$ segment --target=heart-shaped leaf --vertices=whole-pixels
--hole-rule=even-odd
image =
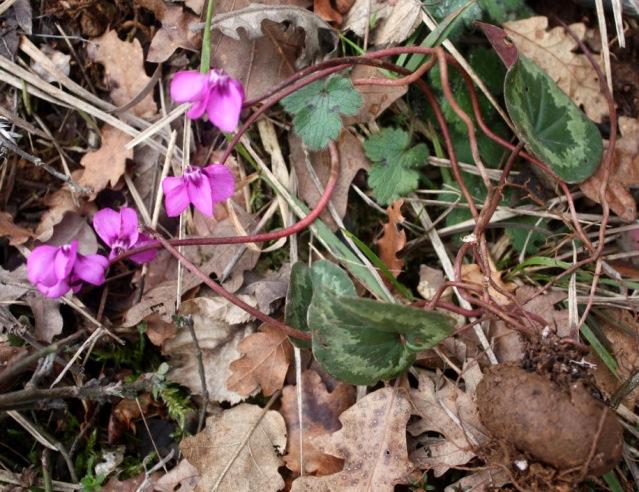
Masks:
[[[307,313],[312,299],[313,289],[311,281],[311,270],[308,266],[301,262],[297,262],[292,266],[286,298],[285,311],[285,324],[302,331],[308,332]],[[310,348],[311,344],[309,340],[291,339],[292,343],[301,348]]]
[[[569,183],[576,183],[584,181],[594,173],[600,162],[603,151],[602,138],[597,128],[547,74],[533,62],[520,54],[518,59],[508,71],[504,83],[504,95],[507,109],[518,135],[538,158],[547,164],[560,178]]]

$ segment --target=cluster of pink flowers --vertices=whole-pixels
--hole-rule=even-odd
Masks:
[[[108,257],[97,254],[84,255],[79,253],[77,239],[63,246],[41,245],[32,251],[27,261],[28,278],[45,296],[53,298],[62,296],[71,290],[76,293],[81,289],[83,281],[95,285],[103,284],[110,260],[130,249],[144,245],[152,239],[139,231],[137,213],[131,208],[126,207],[118,211],[108,208],[103,209],[94,214],[93,225],[96,233],[110,249]],[[173,100],[179,103],[189,102],[193,104],[186,114],[193,119],[200,118],[206,113],[210,122],[225,132],[234,131],[237,127],[244,99],[244,91],[240,82],[217,70],[211,70],[208,74],[195,71],[182,71],[177,73],[171,82],[170,93]],[[225,200],[234,194],[235,185],[232,173],[222,164],[215,163],[205,167],[187,166],[182,176],[166,177],[162,182],[166,212],[169,217],[179,216],[191,203],[203,215],[212,216],[215,204]],[[156,250],[149,250],[130,256],[131,260],[137,263],[145,263],[154,259]]]

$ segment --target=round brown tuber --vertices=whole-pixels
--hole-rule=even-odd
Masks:
[[[572,383],[568,391],[541,375],[510,365],[496,365],[487,370],[477,389],[477,401],[481,421],[496,438],[507,441],[532,457],[559,470],[579,469],[587,463],[595,440],[596,446],[587,468],[588,475],[599,476],[614,468],[621,457],[623,440],[623,430],[613,411],[601,402],[595,399],[581,381]]]

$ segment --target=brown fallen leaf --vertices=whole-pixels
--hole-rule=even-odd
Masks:
[[[145,319],[146,325],[146,334],[152,344],[161,347],[166,341],[174,338],[178,332],[175,323],[168,323],[161,319],[160,315],[154,314]]]
[[[124,480],[119,480],[116,474],[113,476],[99,489],[103,492],[131,492],[157,490],[154,483],[163,475],[159,472],[155,472],[148,476],[143,472],[138,475]],[[146,483],[146,487],[142,485]]]
[[[173,492],[178,490],[181,492],[189,492],[195,489],[196,486],[200,479],[200,476],[196,468],[186,459],[182,459],[177,466],[172,469],[166,474],[157,480],[154,486],[154,490],[158,492]]]
[[[404,218],[401,214],[401,207],[405,201],[400,199],[395,201],[387,208],[388,222],[383,225],[383,235],[375,242],[378,247],[380,258],[388,268],[395,278],[401,273],[404,266],[404,259],[397,257],[397,253],[404,248],[406,241],[406,231],[400,230],[398,226],[403,223]]]
[[[503,468],[495,467],[489,467],[466,476],[445,488],[443,492],[473,491],[471,492],[492,492],[496,490],[501,490],[501,487],[511,482],[510,476]]]
[[[222,298],[210,298],[200,297],[183,302],[180,307],[180,314],[192,317],[196,336],[202,352],[202,359],[210,401],[216,402],[227,401],[233,404],[242,400],[244,396],[226,388],[226,382],[230,374],[230,364],[241,356],[238,350],[239,343],[255,330],[249,323],[251,316]],[[202,394],[202,389],[197,358],[194,350],[192,337],[189,329],[179,329],[175,338],[165,341],[162,352],[171,359],[171,370],[168,375],[169,379],[189,388],[194,394]],[[240,296],[241,299],[251,305],[255,306],[255,300],[247,296]]]
[[[636,202],[628,187],[639,185],[639,120],[622,116],[618,122],[622,137],[618,140],[615,148],[614,157],[606,190],[606,199],[612,211],[621,218],[630,222],[637,219]],[[603,177],[603,170],[601,166],[594,175],[580,185],[580,189],[587,197],[600,204],[599,193]]]
[[[52,234],[47,243],[53,245],[62,245],[67,244],[74,240],[78,240],[78,252],[85,255],[97,253],[98,247],[98,243],[96,235],[86,216],[74,211],[67,211],[64,215],[61,221],[54,226]]]
[[[397,0],[393,2],[382,0],[356,0],[343,21],[341,30],[350,30],[360,37],[364,37],[367,25],[371,19],[377,19],[370,33],[369,43],[377,46],[395,45],[400,43],[409,37],[419,25],[421,18],[422,7],[420,2],[416,0]]]
[[[503,27],[520,52],[540,66],[577,105],[583,107],[589,118],[598,123],[608,114],[608,106],[604,97],[600,90],[597,74],[585,55],[574,53],[579,44],[560,26],[548,30],[548,18],[543,16],[535,16],[528,18],[504,23]],[[574,23],[568,27],[581,39],[585,38],[586,26],[582,23]]]
[[[410,390],[410,397],[414,414],[420,416],[419,420],[408,426],[408,433],[415,437],[417,444],[421,444],[409,457],[421,468],[432,469],[437,478],[448,470],[465,464],[476,456],[475,450],[490,440],[487,432],[480,420],[475,399],[475,389],[481,377],[481,371],[475,361],[464,366],[464,374],[466,385],[466,391],[462,391],[454,381],[417,368],[418,388]],[[428,432],[436,432],[442,434],[442,439],[434,442]]]
[[[442,270],[430,267],[428,265],[420,264],[419,281],[417,288],[418,293],[425,299],[428,300],[432,299],[437,293],[440,288],[445,284],[446,280],[444,273]],[[450,297],[452,294],[452,288],[447,288],[442,294],[442,298]]]
[[[283,23],[271,21],[266,7],[289,6],[305,8],[309,6],[308,0],[277,0],[269,1],[267,6],[256,5],[250,0],[220,0],[216,5],[216,17],[225,17],[224,34],[218,30],[214,31],[212,37],[212,51],[213,65],[222,68],[242,82],[248,99],[263,95],[275,85],[293,74],[296,70],[296,64],[300,69],[316,59],[320,59],[329,52],[335,49],[338,37],[334,30],[327,24],[309,11],[298,11],[299,23],[291,22]],[[227,14],[238,12],[252,5],[255,6],[254,15],[248,19],[244,16],[241,22],[236,18],[225,16]],[[246,31],[240,37],[236,30],[239,26]],[[325,32],[319,32],[320,26],[325,26]],[[319,44],[320,39],[330,42]],[[306,26],[310,32],[306,32],[302,26]],[[219,25],[213,29],[220,29]]]
[[[168,4],[163,0],[134,0],[137,4],[153,12],[157,20],[161,22],[162,27],[156,32],[151,42],[147,56],[147,62],[160,63],[166,61],[176,49],[181,48],[192,51],[200,50],[201,40],[201,34],[192,30],[190,25],[199,22],[199,17],[192,14],[185,10],[181,6]]]
[[[16,225],[13,221],[12,215],[6,212],[0,212],[0,237],[9,237],[9,243],[11,246],[15,246],[23,244],[33,237],[34,233],[29,229]]]
[[[95,194],[104,189],[109,185],[114,186],[122,176],[126,170],[126,160],[133,157],[133,149],[126,150],[125,146],[132,138],[123,132],[113,127],[106,125],[101,129],[101,145],[99,149],[95,151],[89,152],[82,157],[81,163],[84,167],[84,171],[79,179],[80,186],[90,187]]]
[[[196,488],[197,491],[208,492],[212,489],[221,492],[253,491],[274,492],[283,488],[285,484],[277,469],[284,464],[280,457],[286,447],[286,429],[284,420],[278,412],[271,410],[265,412],[257,405],[241,404],[207,419],[206,428],[200,433],[182,440],[179,447],[184,456],[198,471],[201,478]]]
[[[342,469],[344,460],[319,451],[313,443],[315,437],[333,433],[341,427],[338,417],[355,402],[355,390],[353,386],[340,383],[329,393],[319,374],[312,370],[302,372],[301,392],[302,390],[303,449],[304,475],[326,475],[336,473]],[[287,386],[283,389],[280,412],[286,421],[289,439],[285,459],[287,468],[300,475],[300,428],[297,390],[297,386]]]
[[[322,19],[328,22],[334,22],[339,25],[342,21],[342,16],[338,10],[332,5],[331,0],[314,0],[314,5],[313,9],[314,13]]]
[[[362,106],[356,115],[344,117],[344,122],[345,126],[369,122],[376,119],[397,100],[403,96],[408,90],[406,86],[357,85],[356,89],[362,97]],[[358,65],[352,70],[350,78],[353,80],[361,79],[374,80],[388,80],[378,68],[365,65]]]
[[[330,171],[330,156],[328,151],[310,152],[305,149],[299,137],[290,132],[289,138],[290,160],[295,170],[298,180],[298,194],[311,208],[316,205],[321,195],[308,169],[309,162],[323,186],[327,183]],[[361,142],[350,132],[343,131],[337,143],[340,159],[340,172],[335,190],[332,196],[331,201],[339,217],[343,218],[346,213],[349,189],[356,174],[362,169],[367,170],[370,165],[363,151]],[[320,217],[333,231],[338,227],[328,211],[324,211]]]
[[[261,388],[262,393],[268,397],[283,387],[287,371],[292,359],[292,346],[286,335],[280,330],[268,324],[262,324],[258,332],[250,335],[240,342],[237,348],[243,355],[240,359],[233,361],[230,365],[230,375],[225,386],[230,390],[246,397]]]
[[[478,264],[464,264],[461,268],[461,275],[462,281],[474,284],[483,289],[487,287],[489,294],[498,305],[506,305],[511,302],[509,297],[502,293],[502,291],[507,293],[512,291],[516,288],[516,284],[512,283],[506,283],[501,279],[502,272],[497,271],[491,260],[491,279],[493,283],[499,287],[499,290],[492,286],[492,282],[489,286]]]
[[[145,72],[142,47],[136,38],[131,42],[119,40],[116,30],[110,30],[100,37],[93,39],[87,48],[87,52],[92,61],[104,64],[105,78],[105,85],[111,88],[110,95],[114,106],[122,106],[128,103],[144,89],[151,79]],[[151,91],[137,104],[130,109],[133,114],[145,118],[151,117],[157,113],[157,106],[153,99],[153,95]],[[122,149],[112,149],[116,151],[122,152]]]
[[[395,485],[409,483],[412,466],[408,459],[406,439],[406,427],[411,411],[410,403],[403,391],[388,386],[377,390],[361,399],[354,405],[340,415],[339,419],[342,425],[340,430],[329,435],[317,436],[312,441],[316,448],[321,452],[335,456],[345,461],[343,470],[338,473],[318,477],[312,476],[303,476],[295,479],[290,492],[311,492],[322,491],[359,492],[363,490],[394,491]]]
[[[593,358],[597,365],[594,372],[594,376],[598,386],[609,396],[615,393],[625,381],[630,378],[639,366],[639,323],[632,313],[623,309],[610,309],[604,311],[602,316],[596,319],[601,322],[601,327],[608,343],[609,350],[617,362],[618,366],[617,378],[610,371],[604,363],[593,350]],[[635,387],[625,398],[624,403],[632,409],[639,399],[639,387]]]

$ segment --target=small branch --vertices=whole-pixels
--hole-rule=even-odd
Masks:
[[[209,395],[207,385],[205,368],[203,362],[203,354],[195,332],[193,318],[190,316],[181,317],[179,319],[180,323],[188,328],[192,338],[196,358],[198,365],[198,370],[200,378],[203,402],[200,409],[197,433],[203,429],[209,399]]]

